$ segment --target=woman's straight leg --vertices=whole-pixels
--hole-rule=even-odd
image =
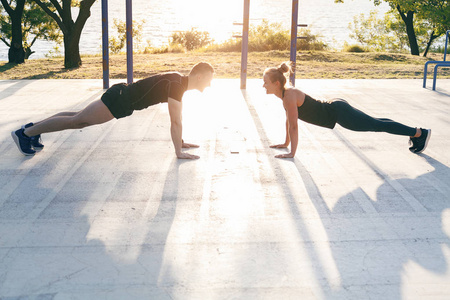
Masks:
[[[410,136],[415,136],[417,132],[417,129],[394,121],[390,119],[382,118],[375,118],[353,107],[344,100],[338,100],[332,103],[337,113],[337,123],[343,127],[355,131],[363,131],[384,132],[397,135]]]

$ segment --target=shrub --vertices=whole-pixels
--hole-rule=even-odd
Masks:
[[[298,34],[298,35],[306,38],[302,39],[297,40],[297,50],[315,50],[319,51],[328,49],[328,45],[327,45],[322,41],[320,40],[320,36],[316,34],[312,34],[310,30],[308,29],[302,29]]]
[[[203,47],[211,43],[212,41],[209,36],[209,33],[205,31],[200,32],[194,28],[190,28],[192,29],[188,31],[176,32],[172,33],[171,38],[171,45],[181,45],[186,48],[186,50],[190,51],[199,48]]]
[[[126,26],[126,22],[122,20],[114,18],[113,23],[114,21],[114,27],[117,32],[117,36],[110,37],[109,43],[109,47],[110,51],[114,54],[119,54],[126,44],[126,36],[127,32]],[[140,20],[138,21],[133,21],[133,49],[139,50],[142,38],[142,30],[145,20]]]
[[[290,41],[290,37],[289,30],[284,30],[280,23],[270,23],[266,20],[263,20],[262,23],[256,26],[251,26],[249,30],[249,51],[261,51],[280,50],[284,50],[289,49]]]
[[[240,52],[242,47],[242,43],[241,39],[232,38],[220,44],[211,44],[204,48],[204,51],[217,52]]]
[[[290,32],[288,29],[284,29],[280,23],[270,23],[266,20],[262,20],[261,24],[254,26],[253,24],[249,29],[249,51],[267,51],[278,50],[282,51],[290,49]],[[312,34],[310,30],[300,30],[298,34],[307,38],[304,39],[299,39],[297,42],[297,50],[324,50],[328,48],[326,44],[320,40],[319,36]],[[241,51],[242,39],[231,38],[230,39],[220,44],[212,44],[205,48],[206,51],[221,51],[226,52]]]
[[[173,53],[181,53],[185,52],[186,49],[183,46],[179,45],[164,45],[159,47],[155,47],[147,46],[142,52],[145,54],[154,54]]]
[[[359,53],[366,52],[364,48],[362,46],[358,45],[344,45],[344,52],[354,52]]]

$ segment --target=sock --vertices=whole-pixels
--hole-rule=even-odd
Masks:
[[[22,133],[25,137],[30,138],[30,136],[26,135],[24,130]]]

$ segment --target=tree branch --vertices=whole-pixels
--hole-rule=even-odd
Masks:
[[[404,12],[402,12],[400,5],[397,5],[396,8],[400,15],[403,21],[406,22],[407,18]]]
[[[75,22],[75,26],[74,31],[82,33],[81,32],[87,20],[90,16],[90,9],[93,4],[94,4],[95,0],[84,0],[80,2],[80,6],[79,13]]]
[[[66,31],[66,29],[60,17],[55,13],[50,10],[46,5],[41,2],[41,0],[33,0],[36,4],[42,8],[49,16],[55,20],[62,31],[64,34]],[[59,4],[58,5],[59,7]]]
[[[11,47],[10,43],[7,42],[5,38],[1,37],[0,40],[1,40],[8,46],[6,47]]]
[[[36,35],[32,41],[29,46],[29,48],[31,48],[37,39],[39,37]]]
[[[57,0],[50,0],[50,1],[54,6],[58,12],[59,15],[62,16],[63,10],[63,9],[60,5]]]
[[[10,15],[14,14],[14,11],[11,7],[6,0],[1,0],[1,2],[3,5],[7,13]]]

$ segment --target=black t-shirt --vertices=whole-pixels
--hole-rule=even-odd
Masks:
[[[331,102],[327,102],[316,100],[305,93],[305,100],[303,104],[298,108],[298,118],[306,122],[323,127],[334,129],[337,119],[337,115],[335,110]]]
[[[169,97],[181,102],[184,93],[187,89],[188,83],[188,77],[175,72],[171,73],[167,73],[155,75],[138,81],[127,86],[127,91],[131,104],[131,108],[134,110],[141,110],[153,105],[164,102],[167,102]]]

